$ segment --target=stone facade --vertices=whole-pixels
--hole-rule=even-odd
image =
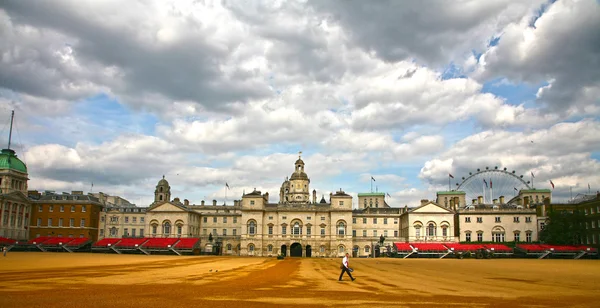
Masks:
[[[448,208],[443,207],[432,201],[423,200],[421,206],[408,210],[401,218],[401,237],[410,242],[453,242],[457,240],[454,235],[454,222],[455,212]]]
[[[45,192],[32,202],[31,225],[29,232],[29,238],[32,239],[41,236],[74,237],[78,238],[81,237],[89,238],[95,241],[99,239],[99,220],[101,216],[102,209],[102,205],[97,198],[92,195],[85,195],[79,192],[57,194],[52,192]]]
[[[494,205],[484,205],[470,206],[458,211],[458,220],[460,224],[460,241],[469,242],[503,242],[507,241],[528,242],[537,241],[538,237],[538,232],[535,209],[511,206],[504,204],[498,204]]]

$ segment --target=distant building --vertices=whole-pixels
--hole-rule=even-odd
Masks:
[[[32,201],[31,225],[29,231],[29,238],[32,239],[41,236],[88,238],[95,241],[98,240],[100,214],[103,206],[97,198],[90,194],[86,195],[78,191],[73,191],[75,192],[58,194],[53,192],[45,192],[39,195],[39,198]],[[37,196],[38,192],[31,192],[30,196]]]

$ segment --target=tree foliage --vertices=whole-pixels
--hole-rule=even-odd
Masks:
[[[561,245],[575,245],[580,244],[582,239],[584,239],[586,235],[586,231],[584,227],[585,223],[585,217],[583,211],[574,210],[573,212],[569,212],[562,210],[560,211],[549,211],[545,227],[540,233],[539,237],[541,241],[548,244]]]

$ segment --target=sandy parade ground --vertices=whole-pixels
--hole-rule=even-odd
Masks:
[[[340,259],[290,258],[279,260],[274,258],[238,257],[117,255],[93,253],[64,253],[10,252],[7,257],[0,256],[0,307],[254,307],[295,306],[403,307],[598,307],[600,300],[600,261],[596,260],[477,259],[351,259],[350,263],[357,281],[351,282],[347,276],[342,282],[338,282]]]

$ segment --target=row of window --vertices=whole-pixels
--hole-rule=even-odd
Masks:
[[[119,229],[115,227],[113,227],[109,229],[109,237],[144,237],[144,228],[138,228],[140,229],[133,228],[132,227],[131,232],[129,228],[124,228],[122,234],[119,234]],[[104,229],[100,229],[100,236],[103,237],[104,235]]]
[[[162,234],[166,236],[166,235],[170,235],[172,231],[172,226],[170,222],[167,221],[162,224]],[[183,226],[182,224],[178,224],[174,227],[176,228],[176,234],[180,236],[182,235]],[[151,227],[153,237],[157,234],[158,226],[159,225],[153,224]]]
[[[596,213],[600,213],[600,206],[597,206],[596,209],[592,208],[588,208],[584,209],[585,216],[586,215],[594,214]]]
[[[292,235],[302,235],[302,226],[297,222],[291,227]],[[255,221],[250,221],[248,224],[248,235],[255,235],[256,233],[257,225]],[[337,235],[346,235],[346,224],[343,222],[339,222],[337,226]],[[287,232],[287,226],[282,224],[281,229],[281,234],[286,236]],[[306,226],[307,235],[312,235],[312,226]],[[268,229],[268,235],[273,235],[273,226],[269,224]],[[321,226],[321,235],[326,235],[326,228]]]
[[[58,227],[64,227],[64,219],[59,217],[58,222]],[[75,219],[70,217],[69,222],[69,227],[75,227]],[[49,227],[54,226],[53,223],[53,218],[48,218],[47,222],[47,226]],[[78,227],[85,227],[86,218],[82,218],[80,221],[80,226]],[[41,227],[42,225],[42,218],[37,218],[37,227]]]
[[[25,184],[25,182],[18,180],[12,179],[11,184],[11,188],[14,189],[20,190],[24,190]],[[0,185],[1,183],[1,178],[0,180]]]
[[[495,242],[505,242],[505,233],[501,232],[496,232],[492,234],[492,241]],[[514,232],[513,234],[513,238],[515,242],[520,242],[521,240],[520,236],[520,232]],[[531,231],[527,231],[525,232],[526,236],[526,242],[532,242],[532,233]],[[471,242],[472,240],[471,236],[471,232],[467,231],[466,233],[465,231],[465,241],[467,242]],[[483,239],[483,232],[477,232],[477,241],[482,243]]]
[[[28,222],[28,219],[23,219],[24,216],[23,213],[17,213],[19,214],[13,213],[11,216],[11,213],[7,210],[5,210],[4,213],[2,220],[3,220],[3,224],[4,226],[8,226],[15,227],[15,225],[19,228],[23,226],[27,226]],[[10,226],[9,223],[9,219],[10,221]]]
[[[59,234],[48,233],[47,236],[52,236],[63,237],[63,235],[59,233]],[[67,238],[72,238],[75,236],[72,234],[68,234]],[[42,235],[40,234],[36,234],[35,237],[36,238],[40,237]],[[84,234],[80,234],[79,237],[80,238],[84,238]]]
[[[222,229],[222,233],[220,235],[223,236],[227,236],[228,234],[228,229]],[[215,236],[219,235],[217,229],[212,229],[211,235]],[[232,236],[237,236],[237,229],[232,229]],[[209,235],[207,234],[208,230],[207,229],[203,229],[202,234],[205,236]]]
[[[256,249],[254,244],[249,244],[248,247],[248,252],[253,253]],[[267,252],[272,253],[274,249],[273,245],[270,244],[266,246]],[[325,253],[326,249],[327,248],[323,245],[322,244],[319,248],[319,252],[321,253]],[[339,247],[338,245],[338,250],[340,253],[344,253],[346,249],[345,250],[345,246],[341,245]],[[227,244],[227,250],[231,252],[232,246],[231,244]],[[365,249],[365,251],[368,252],[368,245]],[[238,243],[238,250],[240,249],[240,245]]]
[[[374,224],[378,224],[378,218],[372,218],[372,223]],[[388,218],[382,218],[383,220],[383,224],[386,225],[388,224]],[[367,218],[362,218],[362,222],[363,224],[367,224],[368,220]],[[398,218],[394,218],[394,224],[398,224]],[[357,222],[357,218],[353,218],[353,224],[356,224]]]
[[[118,223],[119,221],[119,216],[111,216],[110,218],[109,216],[109,221],[112,223]],[[135,216],[131,218],[132,223],[137,223],[137,216]],[[124,223],[129,223],[130,219],[129,220],[129,216],[125,216],[124,219]],[[140,223],[144,223],[145,221],[145,217],[141,216],[139,220]],[[105,222],[105,217],[103,216],[101,216],[101,222]]]
[[[515,223],[519,223],[520,221],[520,217],[518,216],[514,216],[513,218],[513,222]],[[501,216],[495,216],[495,222],[497,223],[501,223]],[[483,217],[476,217],[476,222],[479,223],[483,223]],[[528,223],[532,222],[532,218],[528,216],[529,217],[525,217],[525,222]],[[466,218],[465,216],[465,223],[470,223],[471,221],[471,217],[467,216]]]
[[[218,223],[218,217],[212,217],[212,222],[214,223]],[[222,222],[224,223],[228,223],[228,217],[222,217]],[[204,223],[208,223],[208,217],[204,216],[206,217],[203,217],[203,221]],[[237,218],[239,217],[234,216],[233,219],[233,223],[237,223]]]
[[[385,236],[383,237],[388,237],[388,230],[384,230],[383,233],[384,234],[378,234],[378,230],[372,230],[372,235],[373,237],[377,237],[381,235]],[[362,237],[367,237],[367,230],[362,230]],[[352,232],[352,236],[355,237],[357,237],[357,230],[353,230]],[[398,232],[396,229],[394,232],[394,237],[398,237]]]
[[[54,205],[49,205],[48,207],[48,211],[50,212],[54,212]],[[59,211],[62,212],[66,211],[65,210],[65,206],[64,205],[60,205],[59,207]],[[76,207],[75,205],[71,205],[70,208],[70,212],[74,212],[76,211]],[[87,209],[86,205],[82,205],[81,208],[81,212],[86,212],[87,210]],[[38,205],[38,212],[43,212],[43,205]]]
[[[433,223],[429,223],[425,229],[426,233],[426,236],[430,237],[434,237],[437,236],[437,228],[435,224]],[[416,225],[415,227],[414,225],[415,231],[415,236],[420,239],[421,234],[421,230],[422,226],[418,225]],[[442,227],[441,225],[442,232],[442,236],[447,237],[448,235],[448,230],[449,226],[444,225]]]

